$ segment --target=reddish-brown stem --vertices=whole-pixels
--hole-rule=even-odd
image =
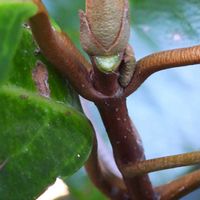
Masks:
[[[167,169],[172,168],[186,166],[190,165],[199,164],[200,162],[200,152],[193,152],[191,153],[187,153],[178,155],[170,156],[159,158],[141,161],[137,163],[134,165],[129,165],[124,168],[124,173],[129,177],[133,177],[139,175],[145,174],[151,172]]]
[[[92,61],[95,69],[94,72],[94,84],[96,89],[102,93],[110,97],[96,101],[94,101],[99,111],[111,143],[115,160],[118,167],[122,175],[130,196],[131,200],[140,200],[138,199],[153,200],[157,198],[154,192],[150,181],[148,175],[144,175],[131,178],[125,176],[124,171],[124,166],[131,164],[133,165],[138,162],[145,159],[143,147],[138,133],[129,117],[126,105],[126,98],[122,98],[122,89],[118,82],[118,75],[114,74],[109,75],[99,71],[95,65],[95,62]],[[104,83],[107,83],[105,88]],[[112,76],[112,78],[109,77]]]
[[[32,31],[35,38],[42,52],[46,57],[70,82],[79,94],[85,98],[91,100],[101,97],[101,94],[97,93],[92,84],[90,80],[90,75],[89,71],[91,68],[90,64],[86,61],[79,51],[74,45],[66,34],[58,32],[53,29],[49,20],[48,15],[43,5],[40,0],[33,0],[37,5],[39,9],[38,13],[29,20]]]
[[[152,54],[143,58],[136,63],[136,69],[133,76],[131,81],[127,88],[126,87],[125,92],[126,96],[127,96],[134,92],[150,75],[158,71],[170,68],[184,66],[188,65],[199,64],[200,62],[200,45],[192,47],[176,49],[172,50],[165,51]]]
[[[184,196],[193,191],[199,187],[200,187],[200,170],[196,170],[198,171],[193,172],[182,177],[167,184],[156,188],[155,190],[157,191],[160,197],[160,200],[176,200]]]
[[[147,175],[139,176],[131,178],[124,176],[123,167],[124,166],[131,163],[134,164],[139,161],[144,160],[145,158],[142,145],[139,136],[130,119],[127,112],[126,103],[126,99],[118,97],[116,98],[108,98],[104,100],[100,100],[95,102],[99,110],[110,140],[112,145],[114,156],[118,167],[122,174],[130,196],[131,196],[131,199],[155,199],[154,191],[153,190],[149,179]],[[96,69],[94,75],[96,78],[94,84],[97,90],[107,95],[112,96],[114,93],[119,94],[121,88],[118,83],[118,76],[112,75],[116,78],[109,79],[109,76],[97,70]],[[105,88],[103,83],[107,83],[107,87]],[[95,68],[95,64],[93,63],[93,64]]]
[[[138,134],[129,117],[126,106],[126,99],[108,99],[101,102],[96,103],[107,131],[109,138],[111,142],[116,163],[123,176],[126,185],[131,196],[131,199],[136,199],[134,200],[141,199],[150,200],[156,199],[151,183],[147,175],[137,176],[132,178],[125,176],[124,171],[124,166],[128,164],[134,164],[140,161],[145,159],[144,153],[141,141]]]
[[[97,141],[95,136],[94,138],[94,142],[92,151],[88,160],[85,165],[86,170],[90,178],[97,188],[102,192],[108,197],[111,199],[116,200],[128,200],[130,199],[127,193],[126,187],[125,186],[121,179],[113,174],[106,166],[104,162],[101,162],[101,165],[100,164],[98,155],[97,150]],[[101,166],[103,164],[104,164],[103,170]]]

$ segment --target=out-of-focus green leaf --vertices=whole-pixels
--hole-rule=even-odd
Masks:
[[[81,110],[77,95],[69,86],[66,81],[60,78],[38,51],[37,47],[29,30],[24,30],[20,44],[13,59],[13,68],[9,74],[9,80],[0,87],[0,176],[0,199],[11,200],[32,200],[51,183],[53,183],[57,176],[65,177],[77,171],[84,163],[87,158],[91,148],[92,140],[92,131],[87,119],[80,111]],[[49,89],[49,97],[40,96],[38,88],[42,85]],[[38,74],[39,82],[34,78],[34,74],[38,68],[37,62],[43,65],[42,72]],[[47,75],[46,79],[43,77],[44,73]]]
[[[21,23],[29,17],[36,13],[37,9],[35,5],[30,1],[14,0],[0,0],[0,83],[4,80],[5,80],[11,67],[11,62],[14,55],[21,36]]]
[[[166,49],[171,48],[177,48],[183,46],[190,46],[199,43],[200,31],[199,21],[200,21],[199,9],[200,7],[200,1],[196,0],[167,0],[169,1],[161,0],[131,0],[131,19],[133,30],[135,30],[138,35],[142,39],[154,50]]]
[[[50,0],[43,0],[44,3],[53,19],[56,20],[56,21],[59,25],[70,37],[78,46],[79,44],[79,11],[80,9],[84,10],[85,8],[85,1],[81,0],[77,0],[72,2],[71,0],[56,0],[58,1]]]
[[[195,105],[194,101],[198,102],[198,95],[196,90],[199,86],[198,75],[199,77],[199,66],[173,69],[160,72],[150,77],[139,90],[139,93],[133,95],[130,101],[132,101],[128,110],[136,116],[135,122],[141,133],[146,154],[148,158],[159,157],[167,155],[196,150],[200,147],[195,144],[199,137],[194,130],[198,130],[198,122],[195,128],[195,122],[198,118],[197,104]],[[165,50],[174,48],[185,47],[199,44],[200,32],[200,1],[196,0],[150,0],[131,0],[131,20],[133,29],[131,43],[135,50],[137,58],[147,55],[156,51]],[[150,174],[152,180],[155,185],[164,184],[187,172],[188,168],[176,168],[178,169],[168,170]],[[149,141],[156,138],[158,142],[154,145],[149,145]],[[150,118],[158,123],[153,124],[143,119]],[[133,107],[133,100],[138,108]],[[192,114],[186,114],[187,111]],[[190,116],[190,119],[184,116]],[[172,137],[174,143],[172,146]],[[190,137],[190,142],[187,141]],[[193,103],[188,104],[189,101]]]

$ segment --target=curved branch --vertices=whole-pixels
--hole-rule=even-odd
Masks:
[[[167,184],[159,187],[155,188],[155,191],[159,194],[160,198],[160,200],[176,200],[184,196],[193,191],[199,187],[200,187],[200,170],[196,170],[198,171],[193,172],[182,177]]]
[[[196,46],[195,46],[187,48],[183,48],[165,51],[160,52],[152,54],[143,58],[136,63],[136,69],[131,81],[127,88],[125,90],[125,95],[128,96],[138,88],[150,75],[161,70],[167,69],[170,68],[184,66],[188,65],[199,64],[200,62],[200,45]]]
[[[178,155],[170,156],[159,158],[141,161],[131,166],[131,165],[124,168],[124,173],[129,177],[133,177],[139,175],[145,174],[151,172],[167,169],[171,168],[180,167],[197,164],[200,164],[200,151],[196,152],[188,153]]]
[[[101,164],[100,163],[97,151],[97,142],[96,135],[94,135],[94,142],[92,151],[88,160],[85,165],[85,168],[90,178],[97,188],[101,191],[107,196],[111,199],[116,200],[129,200],[129,199],[126,188],[123,182],[123,180],[116,176],[106,167],[106,163],[102,160],[101,159]],[[104,165],[103,166],[103,169],[102,169],[100,165]]]
[[[38,7],[38,13],[34,16],[29,19],[30,25],[34,36],[41,50],[47,59],[67,78],[79,94],[85,98],[91,100],[98,98],[100,94],[96,92],[90,80],[90,73],[89,73],[91,66],[80,53],[78,49],[74,45],[66,34],[57,31],[53,29],[49,20],[48,14],[44,6],[40,0],[33,0]]]

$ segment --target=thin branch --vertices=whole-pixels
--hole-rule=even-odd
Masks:
[[[155,190],[159,195],[160,196],[160,200],[176,200],[186,195],[191,192],[200,187],[200,170],[196,170],[198,171],[193,172],[182,177],[167,184],[156,188]]]
[[[29,20],[32,31],[35,38],[42,52],[49,61],[67,78],[79,94],[85,98],[91,100],[100,97],[100,94],[96,92],[90,80],[90,75],[89,70],[90,72],[91,66],[80,53],[78,49],[74,45],[66,34],[57,31],[53,29],[49,20],[48,14],[44,6],[40,0],[33,0],[38,7],[38,13]]]
[[[129,200],[129,199],[126,188],[124,184],[122,179],[118,177],[107,168],[109,167],[106,167],[106,163],[102,160],[101,161],[101,167],[97,151],[97,140],[95,135],[94,138],[94,142],[92,151],[88,160],[86,163],[85,167],[88,174],[90,178],[98,189],[101,191],[107,196],[111,199],[116,200]],[[103,171],[102,168],[102,164],[103,166]]]
[[[150,75],[161,70],[167,69],[170,68],[184,66],[188,65],[199,64],[200,62],[200,46],[198,45],[199,46],[195,46],[187,48],[183,48],[171,50],[155,53],[143,58],[136,63],[136,69],[131,81],[129,85],[125,90],[125,95],[128,96],[138,88]]]
[[[137,163],[134,165],[125,167],[124,172],[128,177],[133,177],[139,175],[145,174],[151,172],[167,169],[171,168],[180,167],[197,164],[200,164],[200,151],[196,152],[188,153],[178,155],[170,156],[159,158],[141,161]]]

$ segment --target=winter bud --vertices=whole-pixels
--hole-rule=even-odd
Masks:
[[[90,55],[100,56],[115,55],[121,52],[126,48],[128,41],[130,32],[129,15],[129,11],[128,0],[86,0],[86,13],[80,10],[80,22],[81,20],[80,28],[80,32],[81,36],[80,38],[83,49]]]

